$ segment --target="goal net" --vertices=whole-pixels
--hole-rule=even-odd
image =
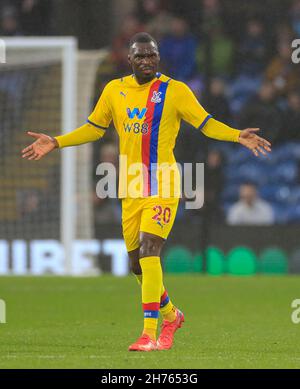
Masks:
[[[6,63],[0,63],[0,255],[0,273],[6,273],[7,268],[15,267],[15,273],[26,274],[31,251],[41,250],[41,245],[34,244],[38,241],[52,243],[52,249],[56,244],[56,254],[44,252],[44,257],[56,255],[62,274],[71,273],[72,244],[75,239],[93,239],[92,211],[89,199],[92,190],[91,153],[90,145],[85,145],[78,148],[67,148],[60,152],[56,151],[38,162],[23,160],[20,151],[34,140],[26,135],[26,131],[44,132],[51,135],[67,132],[84,123],[91,107],[93,87],[97,65],[101,57],[101,52],[78,52],[75,38],[9,38],[5,40],[6,50]]]

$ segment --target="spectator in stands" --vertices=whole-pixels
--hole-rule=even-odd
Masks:
[[[50,30],[50,20],[52,0],[20,0],[20,8],[19,12],[20,16],[20,21],[23,31],[25,35],[36,36],[49,34]]]
[[[202,9],[202,30],[204,33],[208,33],[217,26],[222,24],[221,5],[219,0],[203,0]]]
[[[13,36],[26,35],[33,36],[46,35],[50,33],[50,27],[52,0],[8,0],[1,8],[0,15],[1,13],[1,21],[0,34],[6,36]]]
[[[299,39],[300,35],[300,0],[294,0],[291,7],[289,11],[289,18],[294,32]]]
[[[112,79],[117,78],[129,72],[128,63],[128,42],[133,35],[143,29],[138,19],[133,15],[128,15],[124,20],[119,32],[118,32],[113,40],[110,52],[106,56],[99,64],[95,80],[94,93],[92,104],[94,106],[97,102],[106,84]]]
[[[274,214],[271,206],[267,202],[263,200],[258,197],[257,190],[255,185],[251,183],[247,183],[240,186],[240,197],[239,201],[230,208],[227,216],[227,220],[228,224],[233,225],[270,225],[274,223]]]
[[[265,76],[268,81],[272,82],[275,88],[276,94],[281,97],[285,96],[292,90],[300,85],[299,68],[297,64],[293,64],[291,57],[292,51],[291,46],[291,42],[281,41],[278,44],[278,55],[274,57],[268,66],[266,70]]]
[[[225,89],[226,85],[223,79],[215,77],[210,81],[209,93],[198,93],[203,91],[204,87],[192,88],[197,84],[193,82],[189,82],[189,85],[195,94],[200,100],[206,110],[218,120],[230,123],[232,122],[228,101],[225,94]],[[199,137],[199,134],[193,130],[189,124],[183,121],[181,127],[178,140],[175,151],[177,161],[191,163],[201,161],[206,159],[206,148],[213,142],[209,139],[205,137]],[[213,154],[214,155],[218,152],[214,149]],[[210,161],[209,157],[207,161]],[[209,162],[205,162],[207,163],[209,166]]]
[[[7,36],[11,37],[15,36],[22,35],[21,27],[20,27],[17,10],[14,6],[6,5],[1,8],[0,21],[0,36]]]
[[[143,0],[142,2],[138,2],[139,6],[139,11],[138,13],[142,22],[145,26],[146,31],[156,38],[159,42],[162,38],[162,37],[171,34],[171,27],[174,16],[165,9],[162,5],[160,0]]]
[[[205,168],[204,203],[203,211],[210,221],[220,222],[225,219],[221,207],[221,203],[220,198],[222,191],[224,183],[224,159],[222,154],[219,150],[211,149],[208,153],[206,160],[204,170]]]
[[[232,75],[233,67],[234,45],[232,40],[227,36],[222,28],[222,24],[212,25],[209,34],[210,39],[209,41],[211,57],[211,67],[210,71],[213,76],[216,76],[229,78]],[[199,71],[202,74],[205,64],[206,59],[207,61],[206,50],[202,40],[197,50],[197,59]]]
[[[203,105],[207,111],[211,114],[218,120],[223,121],[227,123],[231,121],[230,118],[230,110],[229,106],[228,101],[225,94],[225,82],[220,78],[213,78],[210,83],[209,89],[209,93],[203,96]]]
[[[177,17],[173,19],[171,26],[171,34],[162,39],[160,45],[161,67],[165,73],[178,80],[187,82],[195,76],[196,70],[196,45],[197,45],[195,37],[190,33],[187,22],[180,18]]]
[[[237,72],[240,74],[248,74],[252,76],[262,73],[266,64],[267,58],[267,43],[264,26],[260,20],[256,19],[252,19],[248,21],[245,35],[241,41],[238,49],[237,68]]]
[[[295,141],[300,141],[300,89],[295,89],[288,94],[287,99],[287,106],[285,112],[284,126],[283,126],[280,138],[281,141],[288,141],[286,140]]]
[[[286,23],[282,23],[277,26],[275,26],[275,46],[282,42],[282,43],[286,42],[291,43],[293,39],[294,35],[294,34],[293,30],[290,24]]]
[[[240,111],[256,93],[261,84],[266,63],[268,59],[268,52],[267,50],[268,44],[263,23],[258,19],[252,19],[247,22],[246,32],[240,43],[237,51],[236,70],[237,75],[231,84],[230,93],[230,108],[233,114],[237,115]]]
[[[278,108],[276,104],[275,93],[275,88],[271,82],[265,81],[262,85],[257,95],[256,95],[246,104],[239,117],[239,126],[243,126],[245,123],[254,128],[260,128],[262,136],[267,137],[273,143],[278,139],[280,131],[283,125],[283,113]]]
[[[186,171],[184,177],[184,182],[193,182],[193,188],[197,193],[197,199],[204,198],[204,203],[202,208],[188,211],[188,214],[183,212],[184,204],[185,200],[189,201],[190,199],[185,198],[184,194],[179,206],[179,218],[181,217],[191,219],[191,217],[199,218],[199,216],[207,221],[216,222],[222,222],[224,219],[224,215],[221,207],[221,203],[220,199],[224,183],[224,160],[223,155],[219,150],[212,148],[208,152],[205,158],[204,171],[204,188],[200,182],[198,182],[199,186],[196,188],[196,175],[195,177],[196,169],[194,165],[192,171]],[[198,153],[194,157],[195,161],[204,160],[203,151],[198,150]]]
[[[114,71],[113,69],[115,75],[124,74],[128,74],[129,69],[128,66],[128,43],[131,37],[137,33],[143,30],[143,27],[137,18],[133,15],[128,15],[124,20],[119,32],[113,40],[112,44],[112,48],[110,58],[114,66]]]
[[[239,116],[241,111],[252,97],[256,95],[257,91],[261,86],[262,82],[262,76],[260,75],[254,76],[242,74],[236,77],[230,84],[229,93],[229,103],[231,112],[235,116]]]

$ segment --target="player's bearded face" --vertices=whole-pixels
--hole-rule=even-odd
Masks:
[[[155,76],[157,72],[160,59],[158,50],[153,41],[149,43],[136,43],[131,46],[128,58],[130,65],[132,66],[133,72],[138,80],[144,81],[148,81],[152,80]]]

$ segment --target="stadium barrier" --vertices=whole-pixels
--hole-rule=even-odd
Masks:
[[[297,226],[249,227],[234,227],[214,225],[211,229],[205,250],[200,247],[201,231],[199,225],[187,231],[185,223],[178,222],[166,244],[162,255],[165,272],[174,273],[185,273],[219,275],[241,275],[300,273],[300,243],[298,237],[299,230]],[[100,239],[75,240],[72,245],[71,258],[66,258],[64,247],[59,240],[52,239],[16,240],[9,241],[5,240],[0,240],[0,274],[23,275],[33,275],[54,274],[61,275],[70,274],[78,276],[93,275],[98,275],[104,272],[110,272],[117,276],[123,276],[129,273],[128,259],[125,245],[122,239],[121,227],[116,225],[107,225],[95,232]],[[65,263],[67,259],[71,265],[71,273],[67,273]]]

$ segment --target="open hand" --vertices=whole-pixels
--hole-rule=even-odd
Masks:
[[[256,135],[256,132],[259,131],[259,128],[248,128],[246,129],[241,131],[240,134],[239,139],[239,143],[251,150],[254,154],[255,156],[259,156],[260,153],[267,156],[267,152],[271,152],[271,143],[265,139]]]
[[[29,160],[39,160],[54,149],[58,147],[58,144],[56,140],[50,136],[41,133],[27,132],[28,135],[36,139],[36,141],[34,142],[29,146],[22,150],[22,158],[25,158]]]

